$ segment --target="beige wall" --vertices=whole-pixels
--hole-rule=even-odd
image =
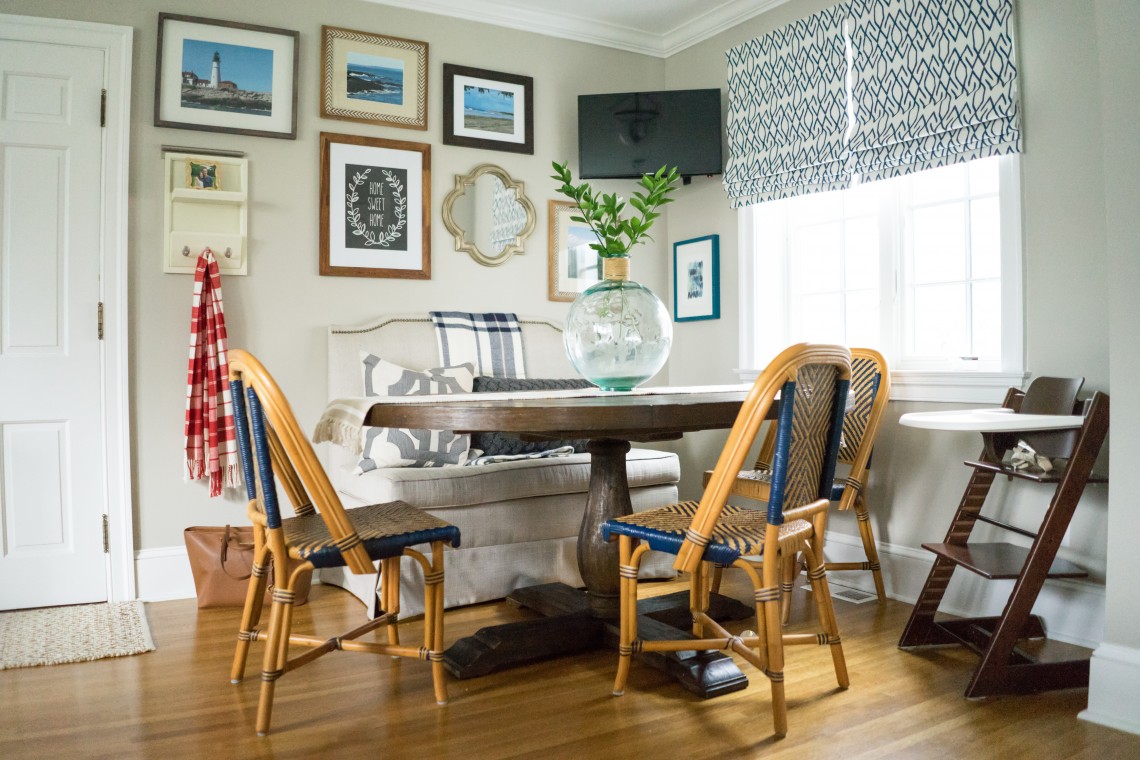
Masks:
[[[209,499],[203,484],[182,482],[182,426],[192,277],[161,272],[163,144],[246,150],[250,166],[249,277],[226,277],[223,286],[231,346],[247,348],[261,356],[283,387],[304,427],[312,426],[326,401],[326,324],[359,322],[382,312],[445,309],[480,311],[502,310],[561,318],[569,305],[547,301],[546,201],[554,197],[550,160],[576,159],[576,97],[578,93],[662,88],[664,71],[660,59],[353,0],[314,3],[307,0],[237,3],[214,0],[5,0],[4,12],[102,22],[134,27],[130,200],[130,367],[136,549],[181,545],[181,530],[191,524],[218,524],[245,519],[241,500]],[[159,11],[280,27],[300,31],[299,117],[296,141],[153,127],[153,103],[157,18]],[[318,136],[321,130],[429,143],[432,147],[432,279],[428,281],[318,276]],[[425,132],[319,118],[318,62],[322,23],[429,42],[429,129]],[[446,62],[532,76],[535,81],[535,155],[529,156],[442,145],[442,65]],[[479,265],[466,254],[455,252],[439,211],[456,173],[465,173],[483,161],[497,163],[522,182],[537,211],[537,225],[524,254],[495,269]],[[639,251],[634,274],[658,293],[666,292],[663,242]],[[612,188],[628,194],[633,183],[613,183]]]

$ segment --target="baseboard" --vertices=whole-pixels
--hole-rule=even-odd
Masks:
[[[1081,580],[1047,580],[1034,606],[1034,613],[1044,618],[1049,638],[1089,648],[1097,648],[1103,639],[1105,598],[1104,585]],[[879,542],[877,546],[887,594],[890,598],[912,604],[917,600],[934,560],[934,555],[924,550]],[[1000,615],[1015,581],[988,581],[970,572],[959,572],[954,575],[939,610],[952,615],[967,617]],[[825,540],[825,556],[830,562],[864,561],[861,539],[856,536],[829,531]],[[837,582],[863,590],[875,590],[870,572],[836,572],[834,578]]]
[[[1140,649],[1113,644],[1105,642],[1095,649],[1090,665],[1090,678],[1088,708],[1077,715],[1081,719],[1119,730],[1140,735]]]
[[[193,580],[185,547],[180,546],[137,550],[135,554],[135,564],[138,598],[143,601],[162,601],[191,598],[196,596]]]

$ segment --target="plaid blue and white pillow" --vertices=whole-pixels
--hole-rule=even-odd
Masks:
[[[362,457],[355,470],[358,475],[383,467],[435,467],[458,466],[465,464],[469,456],[470,436],[457,434],[449,430],[438,431],[364,426],[361,433]],[[360,352],[365,396],[440,395],[471,392],[474,378],[472,365],[468,364],[417,371],[402,367],[365,352]]]

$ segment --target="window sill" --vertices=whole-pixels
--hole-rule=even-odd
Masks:
[[[1000,404],[1004,398],[1005,392],[1011,387],[1022,387],[1029,374],[1024,372],[940,372],[910,371],[891,371],[891,401],[957,403]],[[737,369],[736,374],[745,382],[753,382],[759,374],[759,369]]]

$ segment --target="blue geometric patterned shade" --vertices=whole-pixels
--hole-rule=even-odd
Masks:
[[[982,157],[1020,152],[1020,121],[1012,33],[1012,0],[850,0],[727,51],[729,104],[726,128],[730,155],[723,182],[733,207],[821,191],[846,189],[857,174],[863,183]]]
[[[983,157],[1020,152],[1020,126],[1017,79],[1011,30],[1012,0],[851,0],[854,97],[858,125],[849,145],[852,156],[851,172],[867,182]]]
[[[847,66],[844,31],[845,7],[841,6],[823,11],[727,51],[729,103],[726,128],[730,155],[723,181],[733,208],[804,193],[846,188],[850,181],[844,135],[849,127],[846,87]]]

